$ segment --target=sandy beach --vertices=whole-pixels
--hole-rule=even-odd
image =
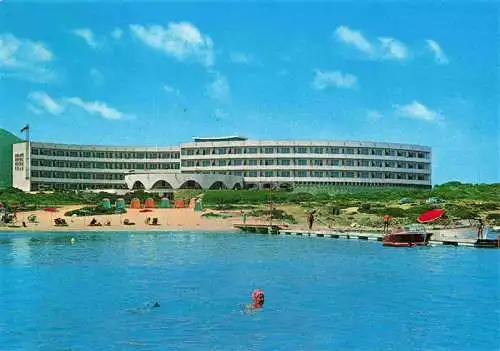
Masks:
[[[221,214],[221,211],[212,211],[196,212],[189,208],[151,209],[151,212],[142,212],[138,209],[127,209],[127,213],[122,215],[106,215],[79,217],[66,217],[63,213],[83,207],[81,206],[66,206],[57,208],[57,212],[48,212],[41,210],[18,213],[16,225],[8,225],[0,226],[0,231],[235,231],[234,224],[242,223],[239,211],[224,211],[225,218],[220,217],[210,218],[203,217],[202,214],[209,212]],[[252,224],[267,224],[266,219],[249,217],[245,223]],[[55,218],[64,218],[69,226],[55,226],[54,222]],[[148,217],[153,218],[158,218],[158,225],[148,225],[146,221]],[[30,223],[27,218],[32,215],[36,215],[38,223]],[[103,226],[89,226],[90,222],[94,218]],[[136,224],[133,225],[124,225],[125,220]],[[28,227],[22,226],[23,220]],[[291,227],[301,227],[299,224]],[[281,224],[274,221],[273,224]],[[111,225],[105,225],[108,221]]]

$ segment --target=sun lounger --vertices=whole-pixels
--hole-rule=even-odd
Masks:
[[[161,225],[158,223],[158,218],[153,218],[151,223],[149,224],[155,226]]]
[[[124,219],[123,224],[126,225],[135,225],[135,224],[134,222],[130,222],[130,220],[128,219]]]
[[[68,226],[68,225],[65,219],[61,218],[58,218],[54,219],[54,225],[57,226]]]

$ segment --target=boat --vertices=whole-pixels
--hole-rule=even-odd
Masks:
[[[428,244],[432,233],[428,233],[424,226],[421,224],[432,222],[443,216],[445,211],[441,209],[432,209],[421,214],[417,219],[418,224],[416,224],[395,228],[389,233],[383,236],[383,246],[402,247],[424,246]]]
[[[399,227],[392,230],[391,233],[384,235],[383,240],[383,246],[401,247],[405,247],[422,246],[428,245],[430,238],[432,234],[427,232],[423,226],[418,226],[413,225],[409,226]]]

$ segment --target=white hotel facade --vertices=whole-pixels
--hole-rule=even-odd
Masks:
[[[115,147],[107,146],[54,144],[34,142],[13,144],[13,186],[28,191],[48,189],[118,189],[142,188],[161,191],[179,187],[229,187],[228,184],[249,188],[285,187],[299,185],[320,185],[431,188],[431,148],[424,146],[401,144],[355,141],[312,141],[248,140],[242,137],[224,137],[220,138],[194,138],[193,142],[170,147]],[[203,182],[204,175],[214,184]],[[181,185],[179,179],[186,180]],[[176,185],[172,185],[175,176]]]

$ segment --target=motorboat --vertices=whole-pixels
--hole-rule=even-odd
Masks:
[[[427,232],[423,226],[411,225],[409,226],[398,227],[394,229],[388,234],[384,235],[383,240],[383,246],[401,247],[405,247],[422,246],[428,245],[430,238],[432,234]]]

